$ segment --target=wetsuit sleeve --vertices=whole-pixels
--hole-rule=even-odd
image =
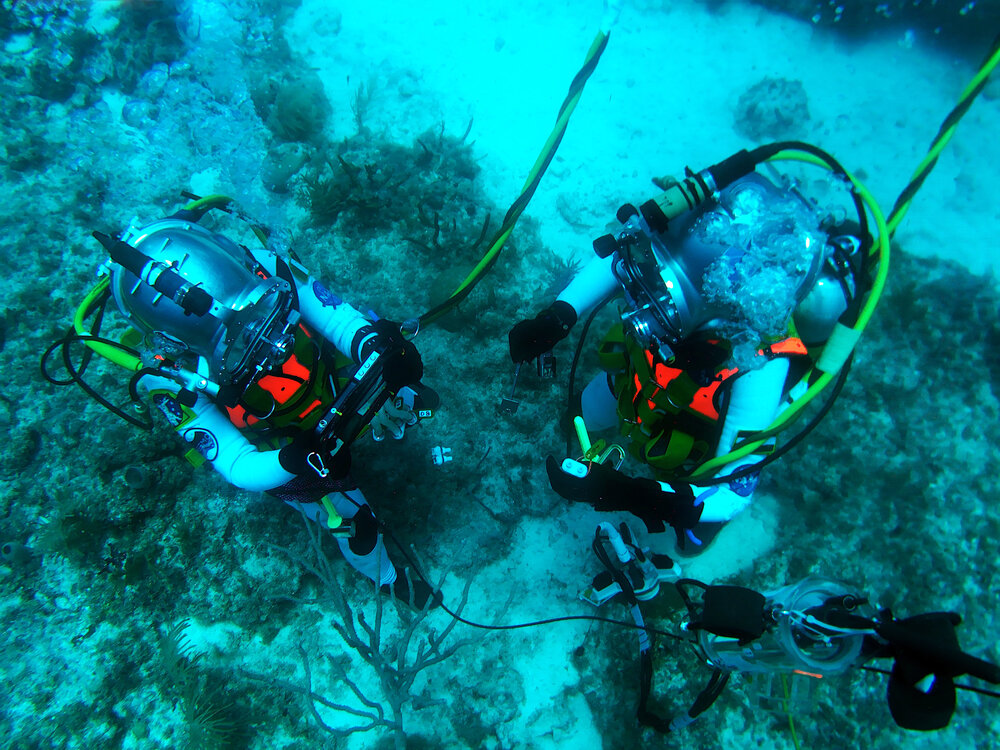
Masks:
[[[171,380],[148,375],[139,382],[150,394],[155,405],[162,411],[177,433],[194,447],[231,484],[249,491],[266,491],[281,485],[296,476],[280,466],[278,450],[260,451],[232,424],[220,408],[204,394],[200,394],[193,407],[183,406],[177,399],[178,385]]]
[[[304,320],[335,346],[339,351],[353,356],[352,346],[359,331],[370,322],[357,310],[330,291],[319,280],[309,277],[299,288],[299,308]]]
[[[606,297],[619,286],[612,270],[613,256],[603,258],[594,258],[581,270],[558,296],[556,301],[563,301],[569,304],[575,311],[578,319],[586,315],[595,305]]]
[[[739,376],[733,385],[723,419],[721,436],[716,456],[729,452],[741,433],[762,430],[769,426],[779,413],[785,384],[789,369],[789,361],[785,358],[775,358],[761,368]],[[696,500],[704,505],[701,518],[702,522],[722,522],[730,520],[749,505],[758,482],[758,474],[754,471],[749,476],[718,485],[694,488]],[[716,476],[732,473],[761,462],[765,456],[758,454],[752,454],[724,466]]]
[[[359,330],[370,322],[353,307],[315,278],[299,263],[290,259],[282,259],[272,252],[263,250],[252,251],[255,260],[269,273],[287,277],[287,273],[278,273],[278,263],[286,264],[296,287],[297,305],[305,323],[331,343],[341,352],[353,356],[352,345]]]

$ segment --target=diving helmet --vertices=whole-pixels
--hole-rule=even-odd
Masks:
[[[174,216],[143,225],[131,224],[120,240],[137,251],[124,256],[140,260],[124,264],[119,260],[110,264],[110,286],[117,306],[129,323],[145,335],[147,345],[156,353],[176,361],[200,360],[198,370],[220,385],[247,384],[285,361],[291,349],[293,330],[299,316],[292,308],[291,284],[284,279],[256,272],[256,262],[247,250],[226,237],[212,232],[198,224]],[[210,297],[204,308],[193,312],[179,297],[163,293],[159,279],[167,275],[175,277],[174,286],[200,290]]]
[[[653,232],[638,210],[629,215],[615,241],[614,273],[623,287],[627,308],[622,315],[627,330],[646,349],[656,351],[666,361],[682,341],[699,329],[711,329],[736,344],[745,340],[755,352],[762,339],[784,334],[790,314],[816,283],[829,250],[815,208],[792,189],[779,188],[762,175],[753,172],[737,180],[710,199],[672,221],[663,233]]]

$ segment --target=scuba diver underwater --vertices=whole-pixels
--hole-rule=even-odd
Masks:
[[[225,196],[198,197],[172,216],[129,227],[117,237],[94,233],[109,255],[100,282],[81,304],[69,333],[46,351],[42,367],[51,383],[76,384],[131,423],[148,428],[150,418],[121,410],[94,392],[82,377],[94,352],[129,370],[129,395],[138,406],[144,393],[192,448],[193,463],[208,461],[230,484],[276,497],[330,530],[348,562],[382,589],[418,610],[438,607],[459,622],[488,630],[514,630],[569,620],[601,621],[637,630],[640,647],[640,724],[664,733],[683,728],[713,704],[732,674],[831,676],[890,657],[889,706],[899,726],[925,730],[945,727],[955,708],[956,678],[964,674],[1000,683],[1000,668],[962,651],[955,636],[958,614],[938,612],[897,619],[854,586],[814,576],[769,592],[684,579],[673,558],[644,548],[626,524],[601,523],[592,546],[604,569],[580,594],[592,606],[624,601],[634,622],[585,614],[505,625],[476,623],[451,610],[401,544],[408,566],[401,572],[389,557],[379,523],[351,475],[351,444],[363,435],[399,437],[437,406],[437,395],[422,384],[423,366],[412,335],[463,300],[493,264],[554,154],[561,132],[552,138],[482,261],[451,297],[416,321],[369,320],[329,290],[296,261],[271,250],[262,227],[253,227],[264,247],[250,250],[200,223],[211,209],[240,214]],[[585,318],[576,359],[597,312],[614,297],[621,297],[620,321],[598,347],[603,370],[575,400],[570,384],[570,407],[581,451],[545,463],[555,493],[605,512],[629,512],[654,533],[673,528],[680,556],[698,555],[751,502],[760,471],[800,441],[830,410],[849,373],[853,351],[879,300],[888,270],[890,237],[926,172],[913,180],[888,221],[862,185],[829,154],[803,142],[783,142],[743,151],[680,180],[661,180],[659,196],[618,210],[619,230],[594,241],[596,256],[544,311],[509,330],[509,355],[517,368],[539,358],[539,372],[551,369],[551,349]],[[653,673],[653,635],[690,644],[712,671],[707,685],[687,711],[664,720],[648,707]],[[816,202],[789,176],[756,171],[792,160],[829,171],[855,215]],[[639,608],[669,585],[678,592],[688,616],[677,633],[648,626]],[[111,300],[134,331],[121,342],[100,336],[100,324]],[[625,448],[590,439],[589,431],[616,428],[629,442]],[[627,453],[650,468],[653,478],[628,476],[621,469]],[[562,129],[586,79],[582,70],[559,114]],[[50,375],[47,362],[60,349],[66,378]],[[70,345],[88,347],[81,364],[71,362]],[[589,76],[607,36],[587,57]],[[791,438],[786,429],[804,423]]]
[[[593,242],[597,254],[542,313],[514,325],[509,334],[510,357],[516,364],[545,356],[581,317],[594,313],[613,296],[622,296],[620,321],[598,347],[602,371],[570,405],[571,413],[583,416],[578,428],[584,453],[580,461],[548,459],[546,467],[553,489],[567,499],[591,503],[598,510],[628,511],[642,519],[650,533],[674,527],[681,557],[701,553],[724,525],[749,505],[762,467],[776,459],[788,447],[776,448],[777,434],[826,386],[836,379],[823,415],[846,377],[853,347],[878,299],[888,264],[888,242],[873,240],[864,191],[830,155],[809,145],[790,141],[742,152],[680,181],[659,181],[665,192],[637,207],[627,203],[616,213],[622,229]],[[788,158],[824,167],[849,188],[856,218],[848,221],[840,207],[821,207],[804,195],[794,180],[780,173],[773,181],[754,169]],[[625,456],[619,451],[613,466],[589,442],[585,429],[602,430],[618,426],[632,456],[651,468],[656,479],[633,478],[618,470]]]
[[[539,315],[516,323],[507,335],[515,388],[522,365],[536,359],[540,377],[555,372],[553,349],[586,316],[570,372],[566,431],[572,423],[581,448],[560,462],[550,455],[545,468],[553,490],[567,500],[588,503],[601,512],[626,512],[641,519],[650,534],[672,528],[678,540],[674,553],[689,558],[705,550],[725,524],[749,506],[761,471],[801,441],[828,413],[847,379],[856,346],[877,305],[887,279],[891,239],[952,134],[1000,60],[1000,36],[947,118],[886,218],[868,190],[824,150],[802,142],[775,143],[739,152],[704,170],[686,170],[684,179],[653,180],[662,192],[637,206],[625,203],[616,214],[620,229],[593,242],[596,255]],[[793,728],[788,680],[796,676],[816,680],[857,668],[889,676],[887,697],[893,720],[902,728],[927,731],[946,727],[955,711],[957,688],[1000,699],[1000,693],[954,681],[963,674],[1000,685],[1000,666],[961,651],[954,629],[963,621],[956,612],[933,612],[897,619],[889,609],[877,609],[857,587],[815,575],[768,592],[685,579],[673,558],[642,545],[627,524],[600,523],[591,546],[604,568],[579,595],[596,608],[617,599],[629,610],[640,643],[638,723],[665,734],[683,728],[713,704],[733,674],[760,675],[771,690],[780,679],[777,704]],[[652,693],[654,635],[688,645],[712,673],[689,709],[665,719],[647,706]],[[602,370],[578,396],[572,387],[589,328],[601,307],[620,297],[619,320],[597,349]],[[774,169],[775,162],[796,161],[830,171],[854,216],[840,206],[820,206],[795,179]],[[639,606],[654,599],[664,586],[675,590],[688,614],[676,633],[649,627]],[[628,454],[647,466],[653,478],[629,476],[620,470]],[[616,428],[627,446],[592,441],[589,431]],[[865,665],[878,657],[894,659],[891,672]],[[790,437],[785,431],[796,422],[805,423]]]
[[[51,383],[81,385],[97,400],[130,422],[148,429],[152,422],[119,409],[95,393],[82,378],[93,351],[130,370],[129,393],[140,414],[144,414],[143,392],[191,448],[187,455],[196,466],[207,460],[226,481],[245,490],[267,492],[333,532],[344,558],[357,570],[418,610],[428,603],[432,591],[424,581],[399,574],[388,555],[371,508],[351,475],[350,443],[368,431],[374,439],[399,438],[437,403],[436,393],[421,384],[423,361],[410,339],[417,331],[383,319],[370,321],[311,276],[296,260],[269,249],[264,228],[253,225],[263,247],[252,250],[198,223],[212,208],[240,215],[223,195],[194,200],[173,215],[144,224],[133,223],[117,238],[97,232],[93,234],[110,256],[100,271],[101,280],[79,308],[72,329],[45,353],[42,371]],[[100,325],[111,299],[132,329],[127,344],[100,337]],[[48,359],[59,348],[69,379],[57,379],[48,373]],[[79,367],[70,360],[68,347],[79,341],[89,347]]]

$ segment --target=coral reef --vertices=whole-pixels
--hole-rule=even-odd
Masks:
[[[276,138],[283,141],[318,142],[322,140],[331,109],[321,82],[315,73],[284,81],[269,77],[265,78],[251,90],[256,110]]]
[[[453,657],[468,641],[447,642],[458,621],[452,618],[440,632],[427,626],[430,603],[415,613],[397,602],[395,619],[386,610],[382,595],[373,588],[375,603],[373,620],[369,622],[363,611],[356,610],[347,597],[341,571],[334,567],[323,548],[323,531],[303,517],[305,532],[309,539],[310,553],[305,557],[292,550],[280,550],[315,578],[320,588],[318,600],[337,612],[331,626],[343,642],[335,653],[326,653],[324,670],[337,685],[348,688],[346,695],[331,699],[317,692],[310,656],[321,652],[318,636],[297,647],[304,674],[304,685],[275,680],[273,676],[249,671],[242,672],[243,677],[269,687],[304,696],[317,723],[324,732],[339,740],[355,733],[377,730],[391,731],[396,749],[407,747],[407,735],[403,724],[404,708],[422,709],[446,703],[442,699],[415,693],[414,683],[422,672]],[[362,687],[364,677],[356,665],[343,655],[342,647],[350,649],[367,667],[378,684],[378,696],[373,696]],[[341,721],[323,720],[318,707],[342,714],[335,719],[350,717],[348,727],[340,726]],[[469,576],[456,611],[459,615],[465,607],[472,580]],[[411,576],[409,569],[402,569],[400,575]],[[304,603],[301,599],[292,596],[291,602]],[[410,648],[417,640],[415,654]]]
[[[0,666],[6,685],[0,734],[14,748],[153,747],[313,748],[330,744],[355,721],[374,730],[344,741],[408,743],[415,747],[639,747],[662,742],[633,725],[635,633],[602,623],[561,623],[499,634],[450,651],[472,633],[443,613],[400,613],[336,557],[324,564],[298,514],[280,503],[229,487],[207,468],[194,469],[165,425],[148,434],[125,425],[75,389],[55,387],[38,379],[38,357],[67,327],[104,256],[88,234],[174,211],[180,188],[230,191],[275,228],[274,246],[295,249],[307,266],[360,309],[403,320],[442,302],[480,258],[506,207],[489,199],[465,118],[402,138],[378,129],[378,77],[350,89],[354,134],[340,133],[316,77],[283,45],[280,22],[290,3],[151,3],[113,3],[101,18],[87,3],[0,2],[0,134],[6,158],[0,164],[7,289],[0,318],[1,419],[8,439],[0,450]],[[994,661],[1000,519],[989,503],[998,491],[1000,302],[993,282],[953,265],[897,253],[885,300],[856,354],[852,376],[826,422],[762,479],[762,491],[783,498],[774,551],[733,582],[766,589],[816,570],[858,582],[901,613],[952,607],[964,615],[962,642]],[[444,406],[397,443],[355,445],[356,478],[398,543],[391,555],[421,553],[450,605],[465,601],[467,619],[487,624],[579,613],[577,591],[593,574],[586,546],[598,516],[551,493],[542,465],[546,452],[561,453],[570,342],[560,351],[561,378],[543,381],[526,367],[518,379],[516,414],[497,414],[496,405],[511,393],[514,370],[504,344],[511,321],[532,312],[575,272],[575,264],[540,244],[537,225],[525,216],[486,280],[440,325],[415,340]],[[900,748],[908,739],[886,725],[881,683],[856,673],[820,691],[814,713],[796,719],[803,746]],[[750,710],[751,686],[738,684],[678,742],[693,747],[791,745],[783,721]],[[806,94],[796,82],[770,79],[740,109],[753,138],[784,137],[800,119]],[[655,688],[661,711],[695,693],[699,666],[688,654],[658,646]],[[948,741],[971,748],[997,732],[996,721],[965,694]],[[95,358],[87,380],[116,405],[127,404],[127,374]],[[652,624],[672,629],[680,611],[666,596],[648,607]],[[599,371],[594,345],[583,353],[578,383]],[[455,461],[439,468],[429,458],[434,447],[451,448]],[[610,306],[596,319],[590,344],[616,317]],[[227,216],[205,218],[218,231],[240,233]],[[126,327],[109,312],[104,333],[118,339]]]
[[[474,182],[479,170],[466,139],[472,123],[461,138],[446,134],[444,125],[419,135],[411,146],[406,146],[362,132],[330,147],[328,153],[335,152],[326,162],[305,174],[302,195],[315,225],[336,225],[346,235],[363,235],[398,227],[404,231],[420,231],[429,240],[413,243],[427,250],[428,257],[440,257],[441,245],[445,242],[453,248],[469,244],[464,222],[475,220],[478,187]],[[460,242],[453,241],[456,234],[461,236]]]
[[[756,141],[791,139],[802,135],[808,127],[806,123],[810,119],[807,96],[801,81],[766,77],[741,94],[736,104],[735,115],[735,126],[738,131]]]

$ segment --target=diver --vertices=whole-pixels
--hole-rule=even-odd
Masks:
[[[589,262],[541,314],[517,323],[509,332],[510,357],[516,365],[546,355],[579,320],[616,295],[621,297],[621,318],[599,347],[602,369],[570,407],[593,431],[618,427],[634,457],[651,467],[655,479],[630,476],[588,454],[581,462],[568,459],[560,466],[550,455],[546,468],[554,490],[569,500],[588,502],[600,510],[630,512],[642,519],[651,533],[673,526],[678,538],[678,554],[688,557],[702,552],[722,527],[750,504],[764,462],[777,456],[775,422],[788,406],[804,395],[820,373],[841,371],[857,338],[854,328],[874,270],[868,252],[872,245],[863,206],[855,199],[859,222],[847,221],[843,206],[822,209],[783,175],[773,181],[755,170],[756,165],[793,146],[822,153],[804,144],[775,144],[749,152],[743,151],[698,174],[689,171],[684,181],[659,181],[664,193],[637,208],[627,203],[616,214],[622,228],[593,242],[598,257]],[[824,349],[837,361],[824,368],[815,363]],[[844,171],[825,153],[822,162],[837,174]]]
[[[432,590],[426,582],[399,573],[388,555],[374,513],[351,475],[350,442],[368,430],[376,440],[402,437],[406,427],[418,422],[417,411],[437,397],[419,382],[423,372],[421,356],[400,325],[383,319],[369,320],[312,276],[296,261],[267,248],[261,227],[254,227],[264,246],[252,250],[198,223],[212,207],[232,212],[229,199],[218,196],[197,200],[173,215],[145,224],[133,223],[119,238],[93,233],[109,253],[101,295],[93,294],[78,313],[78,321],[110,294],[141,342],[135,351],[95,335],[78,335],[90,348],[135,371],[128,388],[135,402],[142,390],[193,450],[188,453],[194,464],[207,460],[227,482],[251,492],[262,491],[301,511],[306,517],[331,529],[346,561],[389,593],[418,609],[428,604]]]

